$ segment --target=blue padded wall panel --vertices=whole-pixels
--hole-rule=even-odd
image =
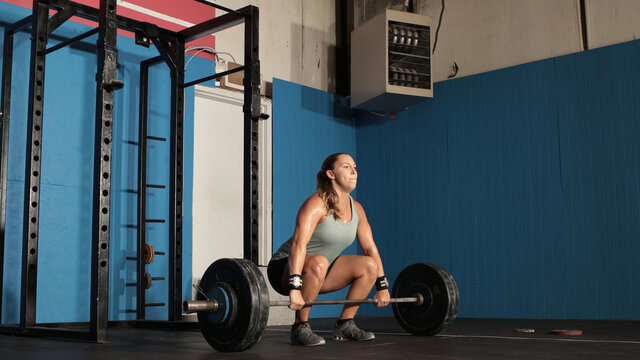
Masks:
[[[460,317],[639,319],[638,267],[639,197],[638,158],[640,154],[637,104],[639,73],[632,65],[640,59],[640,42],[637,41],[575,54],[435,84],[435,98],[398,113],[397,119],[359,113],[356,135],[361,179],[358,190],[361,200],[368,203],[369,217],[388,273],[392,279],[406,264],[417,261],[439,262],[453,273],[460,289]],[[363,174],[370,168],[378,169],[374,178]],[[362,308],[361,314],[376,315],[379,311]]]
[[[640,246],[637,240],[639,231],[639,191],[638,158],[640,154],[638,121],[640,117],[638,107],[640,72],[632,65],[640,59],[640,45],[637,41],[591,51],[585,56],[567,56],[556,59],[557,73],[556,85],[558,89],[560,142],[563,166],[562,189],[567,204],[562,215],[566,225],[564,232],[567,282],[566,297],[568,317],[582,317],[586,314],[594,314],[593,317],[623,319],[640,318],[636,305],[640,299],[638,288],[638,253]]]
[[[7,198],[16,200],[7,203],[6,209],[7,217],[5,227],[4,261],[3,276],[4,280],[2,298],[2,324],[18,324],[20,321],[20,306],[21,294],[19,285],[21,280],[21,273],[22,257],[20,256],[22,249],[22,231],[23,227],[22,216],[22,201],[24,194],[24,181],[9,180],[7,183]]]
[[[91,239],[91,199],[88,195],[90,186],[82,189],[57,185],[42,184],[41,189],[40,233],[38,251],[40,255],[38,260],[37,307],[36,322],[41,323],[76,321],[89,321],[89,304],[87,300],[90,296],[91,271],[91,264],[90,260],[91,248],[85,245],[69,246],[70,239]],[[60,234],[67,234],[63,238]]]
[[[343,152],[355,155],[355,128],[346,99],[325,92],[274,78],[273,91],[273,229],[273,248],[274,252],[288,239],[292,236],[298,209],[309,196],[316,191],[315,177],[325,157],[332,153]],[[315,307],[311,313],[312,317],[337,316],[341,307],[336,306]],[[335,298],[346,297],[346,292],[342,291],[327,297]],[[345,251],[346,254],[356,254],[355,244]]]
[[[515,285],[524,280],[532,283],[532,291],[541,291],[537,278],[528,269],[538,268],[545,259],[545,253],[555,250],[554,242],[541,242],[540,226],[553,223],[553,201],[546,204],[550,209],[542,209],[541,196],[551,197],[550,180],[538,174],[543,171],[551,177],[558,164],[549,156],[547,139],[552,138],[555,128],[548,125],[549,108],[545,103],[551,95],[546,93],[542,84],[533,89],[519,89],[515,92],[500,91],[515,77],[521,82],[530,82],[550,71],[549,64],[534,74],[522,69],[511,69],[495,72],[492,77],[477,78],[473,81],[456,80],[437,84],[438,97],[399,113],[396,119],[360,119],[357,131],[358,158],[365,168],[374,167],[380,170],[379,175],[360,182],[359,195],[374,205],[369,212],[387,273],[392,279],[406,265],[418,261],[439,263],[452,271],[458,281],[462,298],[460,314],[482,312],[479,316],[490,316],[507,311],[514,315],[535,305],[523,300]],[[534,105],[529,103],[533,92],[541,92],[542,102]],[[512,260],[525,253],[528,261],[516,263]],[[521,116],[524,107],[538,109]],[[375,194],[391,192],[386,198]],[[512,104],[511,109],[504,109],[502,104]],[[514,246],[514,240],[524,246]]]
[[[85,91],[95,87],[95,79],[85,75],[95,71],[97,64],[95,57],[86,56],[86,52],[67,48],[47,55],[45,74],[44,115],[42,138],[40,216],[38,249],[37,322],[89,321],[89,287],[85,285],[90,283],[91,265],[90,261],[91,241],[76,242],[80,239],[91,239],[92,211],[93,140],[95,111],[95,92]],[[51,45],[59,42],[52,38]]]

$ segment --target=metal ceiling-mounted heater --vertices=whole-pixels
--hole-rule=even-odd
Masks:
[[[380,112],[390,112],[400,110],[433,96],[433,83],[431,73],[431,20],[429,16],[387,9],[386,11],[376,16],[352,31],[351,36],[351,108]]]

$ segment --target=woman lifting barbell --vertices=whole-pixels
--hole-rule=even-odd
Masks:
[[[317,192],[310,196],[301,207],[298,213],[293,237],[284,243],[273,256],[268,266],[268,275],[270,283],[277,292],[290,297],[290,309],[296,310],[295,321],[290,334],[292,343],[307,346],[321,345],[326,342],[323,338],[313,333],[308,323],[310,307],[304,307],[304,303],[315,299],[319,293],[326,293],[336,291],[350,285],[346,299],[364,299],[375,284],[377,291],[375,298],[379,307],[388,305],[390,297],[381,259],[373,239],[372,232],[362,206],[351,198],[350,193],[356,188],[357,180],[356,164],[349,154],[337,153],[326,157],[317,176]],[[358,328],[353,321],[359,304],[345,304],[339,319],[336,323],[333,335],[335,340],[343,341],[350,340],[360,341],[375,339],[375,334]],[[343,250],[353,243],[356,237],[364,255],[339,255]]]

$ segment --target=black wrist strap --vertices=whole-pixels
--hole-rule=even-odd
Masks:
[[[376,290],[379,291],[384,290],[389,288],[389,284],[387,280],[386,276],[381,276],[376,279],[376,284],[375,282],[376,288]]]
[[[290,274],[288,280],[288,285],[290,290],[301,290],[302,288],[302,278],[301,274]]]

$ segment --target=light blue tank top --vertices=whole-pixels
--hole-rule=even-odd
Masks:
[[[359,220],[354,204],[353,200],[350,196],[351,208],[351,221],[345,223],[335,218],[334,214],[330,215],[322,222],[317,225],[307,246],[307,254],[322,255],[326,257],[331,264],[339,255],[342,251],[353,243],[355,239]],[[288,257],[290,253],[292,242],[292,237],[283,244],[273,256],[271,260],[277,260]]]

